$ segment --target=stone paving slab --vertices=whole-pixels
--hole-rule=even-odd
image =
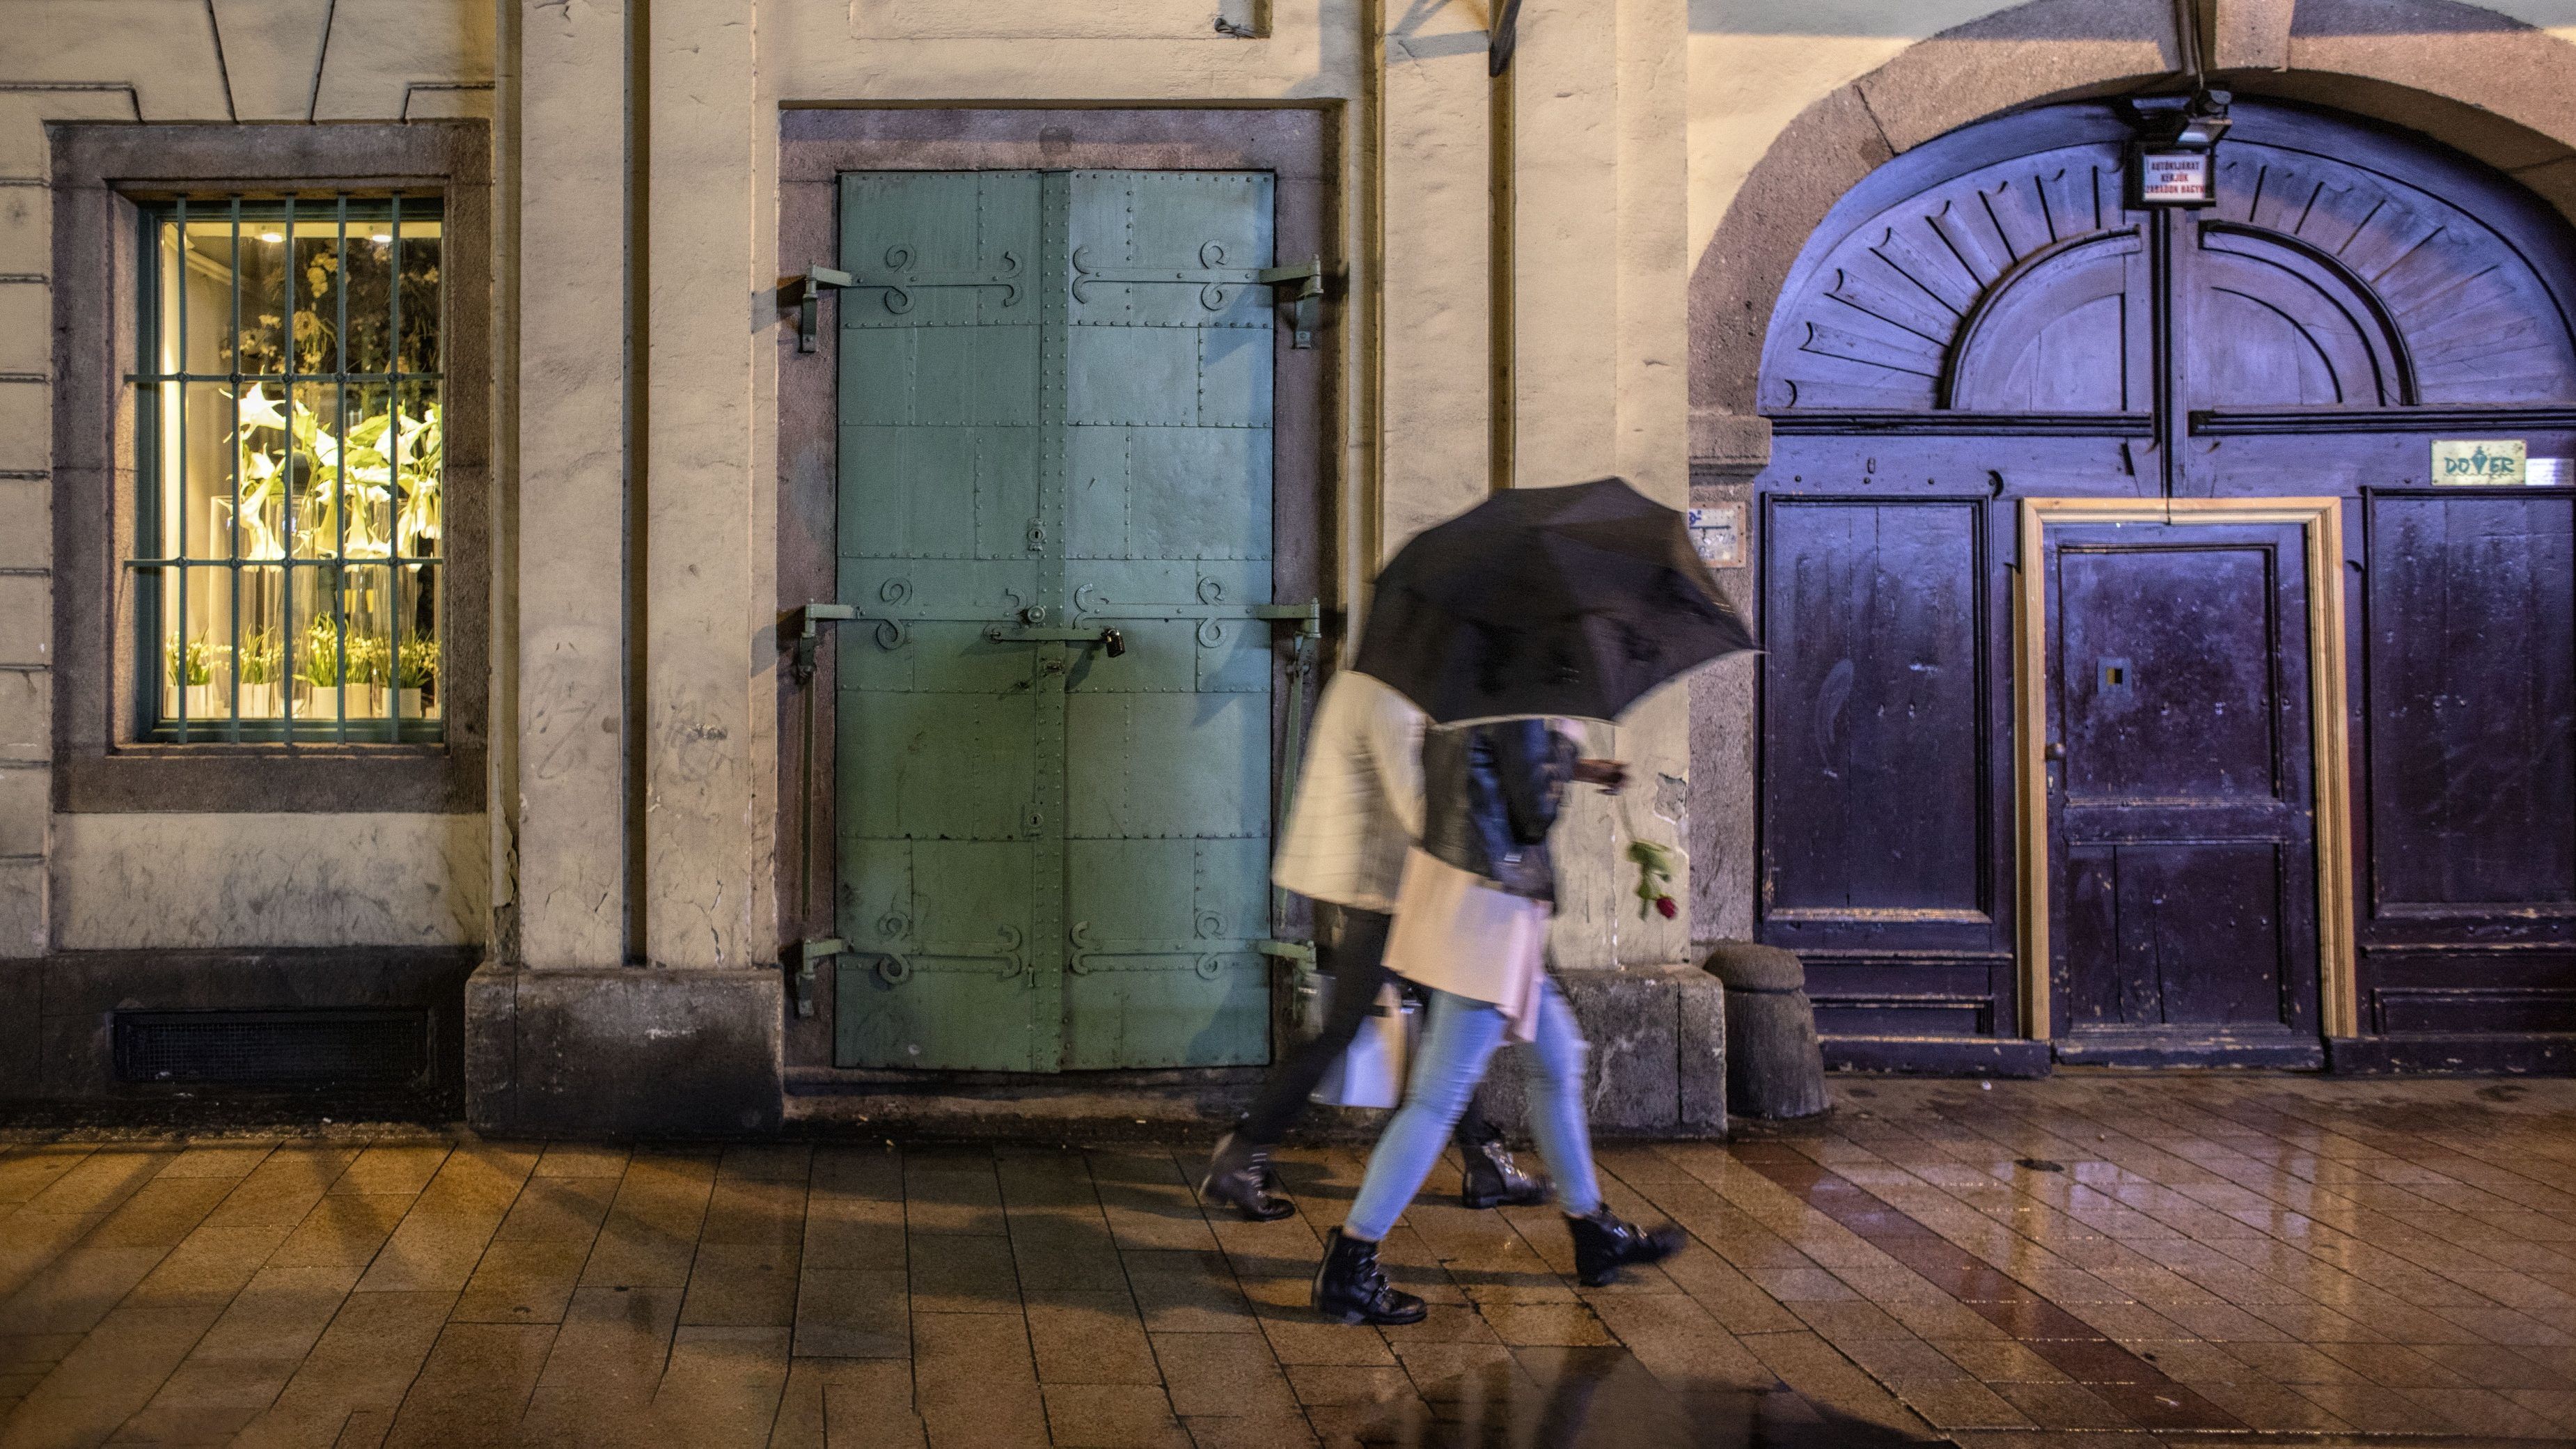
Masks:
[[[113,1444],[909,1446],[913,1449],[1524,1444],[1683,1445],[1953,1442],[1979,1449],[2213,1449],[2219,1445],[2478,1445],[2576,1443],[2576,1081],[2353,1081],[2291,1076],[2071,1073],[2014,1083],[1840,1078],[1834,1115],[1719,1142],[1628,1143],[1602,1152],[1605,1191],[1619,1211],[1688,1228],[1685,1252],[1606,1290],[1576,1287],[1566,1235],[1551,1210],[1465,1211],[1442,1172],[1385,1245],[1393,1276],[1434,1305],[1423,1325],[1381,1331],[1320,1323],[1303,1306],[1320,1239],[1356,1190],[1363,1154],[1335,1144],[1290,1150],[1280,1164],[1300,1215],[1265,1225],[1202,1212],[1187,1187],[1204,1143],[958,1145],[826,1140],[685,1146],[508,1143],[416,1128],[152,1138],[120,1133],[0,1136],[0,1448]]]

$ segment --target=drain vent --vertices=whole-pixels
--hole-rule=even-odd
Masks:
[[[429,1013],[418,1009],[244,1012],[119,1012],[112,1023],[116,1079],[128,1084],[215,1084],[275,1086],[414,1083],[426,1075],[430,1066]]]

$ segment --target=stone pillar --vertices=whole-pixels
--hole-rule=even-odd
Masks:
[[[641,502],[648,514],[641,577],[648,718],[638,741],[645,768],[645,953],[655,967],[742,968],[773,948],[767,919],[754,932],[752,881],[769,879],[769,865],[753,859],[754,788],[752,678],[756,670],[770,699],[776,611],[753,608],[753,482],[772,475],[752,463],[752,340],[744,316],[756,290],[751,254],[755,212],[776,210],[775,192],[755,196],[756,153],[777,143],[756,128],[755,7],[750,0],[698,0],[650,12],[649,409]]]
[[[1490,102],[1483,7],[1456,0],[1383,8],[1391,27],[1383,38],[1376,173],[1379,233],[1375,250],[1380,360],[1375,390],[1379,406],[1379,562],[1423,528],[1461,512],[1486,496],[1490,488],[1491,302],[1486,266],[1491,240]]]
[[[54,671],[52,494],[55,468],[88,465],[104,487],[106,459],[57,459],[53,440],[53,223],[46,121],[131,121],[138,116],[137,94],[128,86],[63,87],[0,96],[0,267],[0,517],[11,521],[0,529],[0,1097],[36,1091],[40,1058],[41,964],[52,938],[49,883]]]
[[[1521,11],[1519,45],[1509,77],[1512,145],[1512,430],[1516,486],[1551,486],[1615,473],[1671,507],[1687,506],[1685,45],[1689,21],[1685,0],[1530,0]],[[1688,920],[1639,915],[1626,845],[1637,836],[1675,847],[1687,838],[1688,687],[1676,684],[1641,701],[1615,731],[1597,732],[1593,752],[1613,752],[1631,764],[1632,785],[1622,801],[1585,789],[1557,833],[1560,915],[1554,945],[1560,964],[1586,968],[1679,961],[1688,953]],[[1686,861],[1669,887],[1685,906],[1690,898]]]
[[[743,324],[750,226],[751,21],[748,2],[655,7],[648,96],[629,95],[635,33],[621,0],[527,3],[521,14],[519,460],[520,653],[517,824],[519,959],[489,963],[468,986],[469,1115],[486,1129],[619,1135],[766,1130],[780,1120],[780,990],[774,972],[746,969],[752,862],[747,729],[750,662],[768,637],[748,617],[750,333]],[[622,584],[636,568],[648,718],[640,730],[624,708],[634,629]],[[646,854],[643,959],[628,964],[628,851],[639,831]],[[635,408],[626,369],[629,325],[643,327],[648,346],[643,407]],[[651,173],[638,177],[629,148],[629,104],[648,106]],[[683,202],[649,206],[645,255],[628,229],[629,186]],[[627,818],[628,751],[643,754],[646,819]],[[630,269],[642,262],[654,286],[644,317],[633,317]]]
[[[518,443],[518,676],[515,682],[519,777],[505,810],[516,829],[519,962],[533,969],[617,966],[623,959],[626,916],[625,629],[621,583],[626,553],[625,355],[626,17],[623,0],[523,3],[519,136]]]

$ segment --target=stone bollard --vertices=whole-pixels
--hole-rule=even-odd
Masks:
[[[1831,1105],[1824,1083],[1820,1046],[1800,959],[1789,950],[1746,943],[1725,943],[1714,948],[1703,965],[1725,988],[1726,1070],[1730,1112],[1758,1118],[1798,1118],[1822,1112]]]

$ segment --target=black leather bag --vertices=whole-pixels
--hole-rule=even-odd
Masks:
[[[1510,894],[1550,902],[1555,898],[1553,865],[1547,842],[1573,771],[1573,742],[1535,718],[1428,729],[1423,746],[1425,813],[1423,849],[1437,859],[1489,881]]]

